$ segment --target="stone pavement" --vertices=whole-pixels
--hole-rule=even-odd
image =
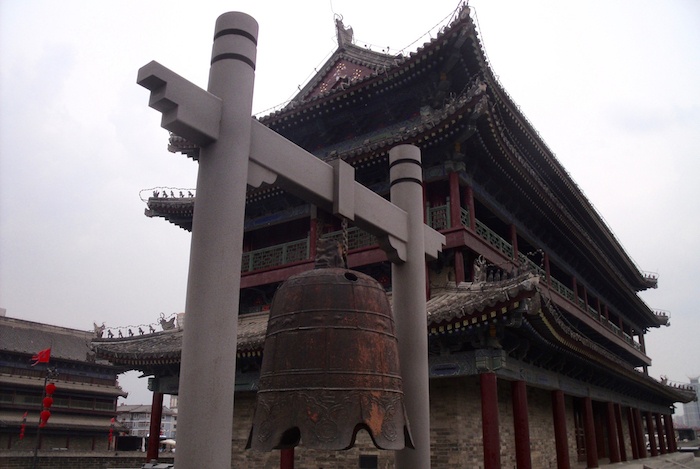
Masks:
[[[700,458],[696,458],[692,452],[687,453],[679,453],[669,454],[637,460],[619,463],[599,465],[601,469],[691,469],[700,469]]]

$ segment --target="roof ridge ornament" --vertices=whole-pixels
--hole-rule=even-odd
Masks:
[[[339,49],[343,49],[347,45],[354,44],[354,35],[353,30],[351,26],[345,27],[343,23],[343,19],[342,15],[335,14],[335,21],[336,33],[338,44]]]

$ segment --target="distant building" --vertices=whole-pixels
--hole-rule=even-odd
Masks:
[[[177,426],[178,404],[178,396],[176,395],[171,395],[170,398],[170,410],[174,413],[173,417],[174,421],[173,426],[173,437],[171,438],[175,439],[175,437],[177,430]]]
[[[89,346],[96,333],[83,331],[11,318],[0,315],[0,449],[33,449],[36,443],[43,395],[47,374],[56,387],[50,409],[51,416],[40,433],[39,449],[102,450],[108,449],[110,428],[114,434],[120,429],[111,420],[116,417],[117,397],[128,395],[117,384],[117,374],[124,370],[96,357]],[[38,363],[32,367],[32,358],[37,352],[51,348],[49,363]],[[20,440],[20,433],[26,411],[24,438]]]
[[[673,422],[675,427],[684,427],[688,426],[686,424],[685,415],[681,414],[679,415],[673,415]]]
[[[130,436],[148,437],[150,432],[150,423],[152,410],[151,405],[121,405],[117,407],[117,421],[123,425],[127,430]],[[176,412],[164,406],[162,410],[160,428],[160,437],[176,439]]]
[[[690,385],[694,390],[696,394],[696,400],[683,404],[683,408],[685,419],[685,425],[692,428],[700,428],[700,388],[699,377],[692,377],[690,380]]]

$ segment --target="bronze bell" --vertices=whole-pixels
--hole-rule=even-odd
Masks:
[[[365,428],[377,448],[395,450],[413,446],[405,413],[397,345],[391,308],[383,287],[369,275],[337,267],[320,268],[317,259],[317,269],[290,277],[277,291],[271,306],[253,424],[248,443],[249,448],[265,451],[294,447],[300,443],[307,448],[330,450],[348,449],[353,446],[358,430]]]

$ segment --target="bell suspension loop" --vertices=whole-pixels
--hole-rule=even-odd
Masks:
[[[349,243],[348,228],[348,221],[346,217],[342,217],[341,225],[342,233],[342,239],[341,254],[344,266],[348,269],[348,253],[349,249],[348,247]]]

